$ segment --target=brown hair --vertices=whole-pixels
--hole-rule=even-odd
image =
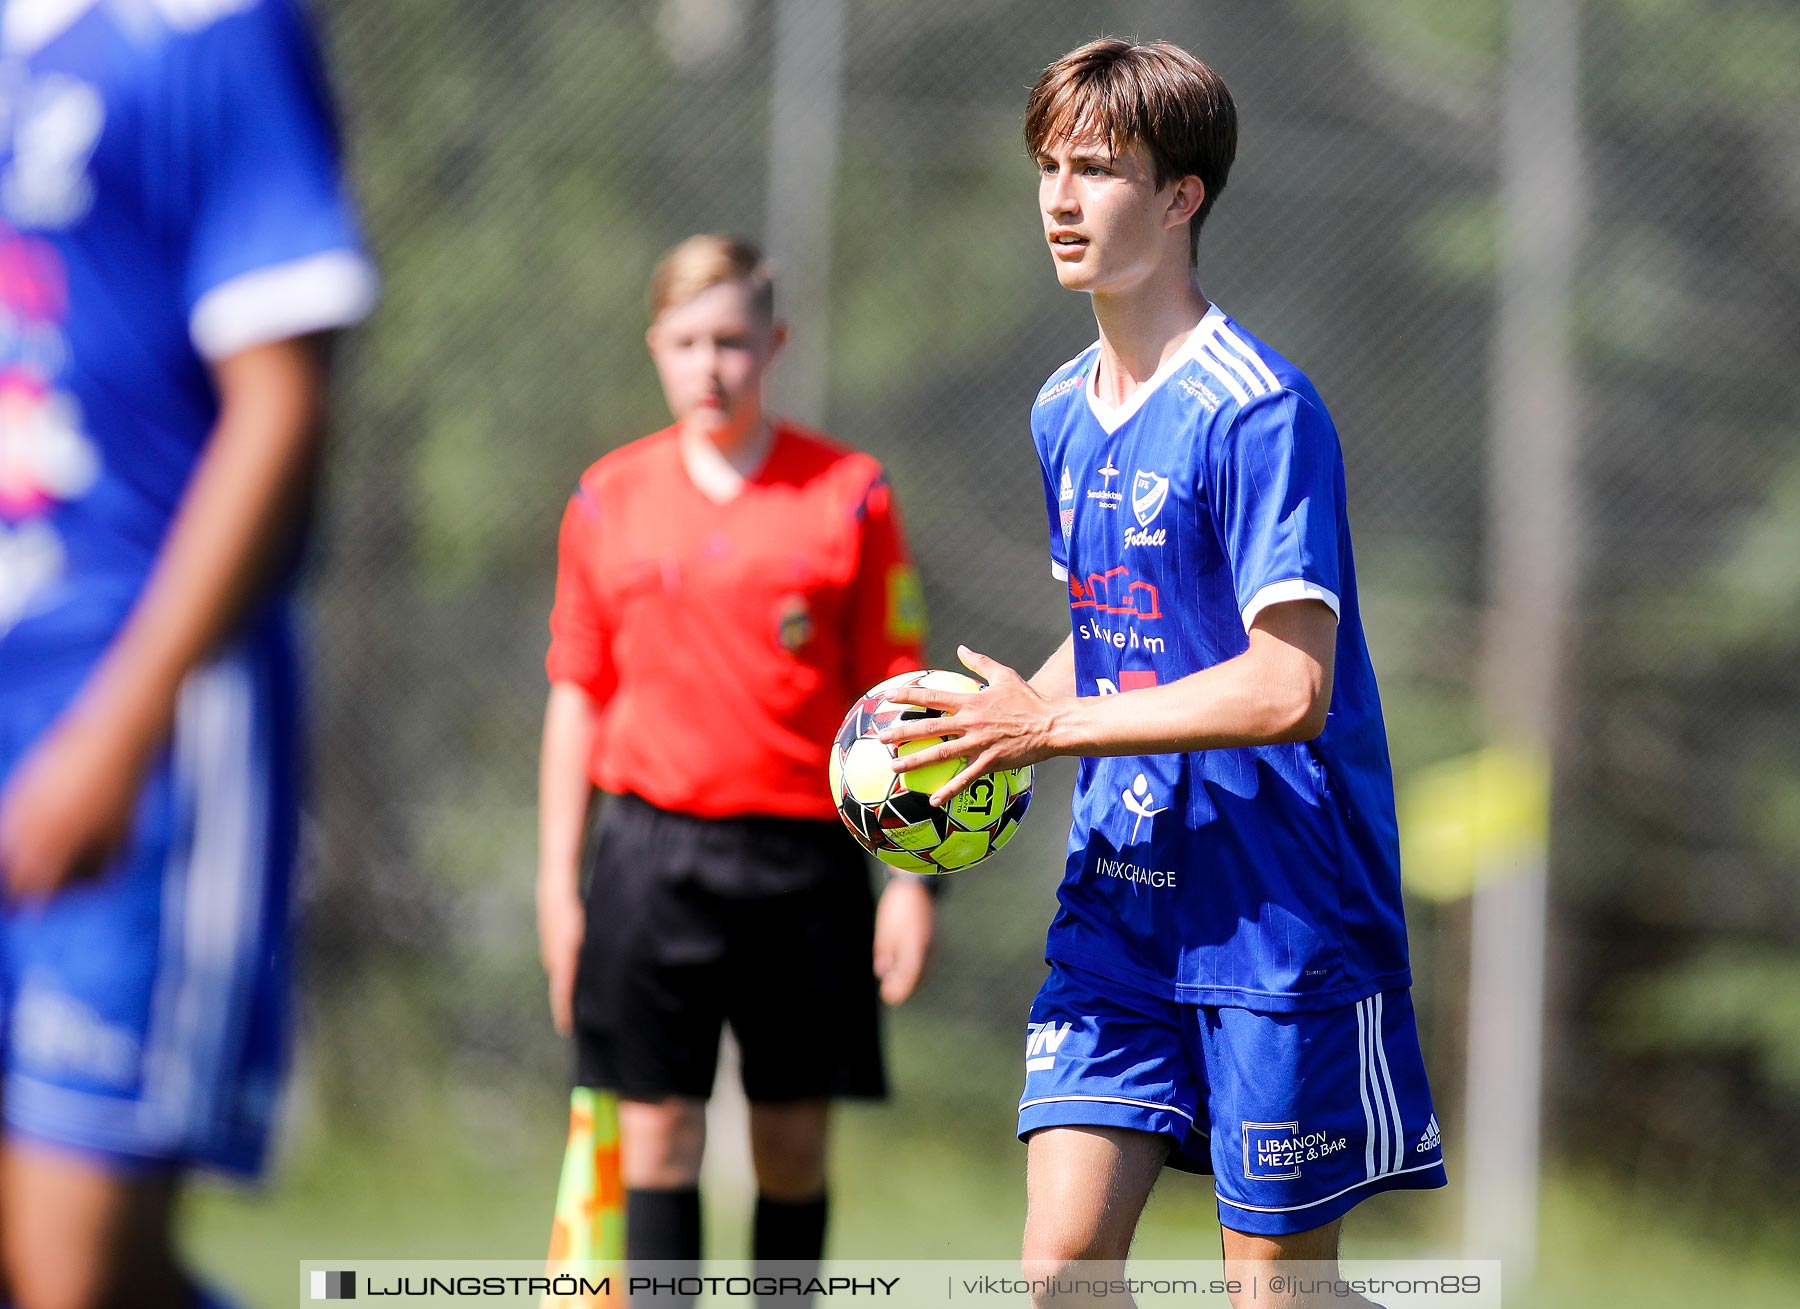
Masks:
[[[1166,42],[1138,46],[1115,38],[1100,38],[1067,53],[1045,69],[1028,96],[1024,127],[1026,146],[1035,158],[1052,138],[1067,139],[1090,131],[1105,138],[1115,155],[1127,151],[1133,142],[1142,142],[1152,158],[1157,189],[1192,174],[1204,185],[1204,199],[1189,224],[1190,264],[1196,260],[1200,229],[1227,180],[1238,142],[1235,104],[1221,76],[1194,55]]]
[[[691,236],[664,253],[652,272],[646,297],[652,322],[666,309],[684,303],[709,288],[727,282],[744,282],[751,293],[752,308],[765,324],[773,321],[774,312],[772,271],[758,248],[746,240],[729,235],[708,234]]]

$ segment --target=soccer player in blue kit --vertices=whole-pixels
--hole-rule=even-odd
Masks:
[[[325,370],[318,335],[360,320],[376,292],[340,172],[338,147],[317,52],[295,0],[7,0],[0,9],[0,1108],[0,1246],[6,1277],[0,1300],[26,1309],[217,1304],[180,1270],[170,1229],[181,1177],[193,1167],[253,1176],[261,1167],[284,1058],[291,861],[296,839],[295,678],[286,599],[319,446]]]
[[[1336,1261],[1342,1215],[1374,1192],[1444,1185],[1441,1148],[1411,1008],[1391,774],[1378,694],[1359,618],[1339,442],[1323,402],[1305,375],[1207,299],[1194,276],[1199,229],[1227,179],[1237,143],[1235,107],[1221,78],[1189,52],[1100,39],[1049,66],[1029,97],[1024,134],[1037,165],[1043,226],[1061,285],[1091,295],[1101,339],[1049,378],[1031,412],[1050,522],[1052,572],[1067,583],[1072,634],[1029,681],[984,655],[961,653],[989,685],[978,693],[915,692],[917,702],[954,715],[892,726],[883,739],[952,738],[908,757],[905,767],[958,757],[967,764],[933,799],[941,803],[979,774],[1064,754],[1081,756],[1065,873],[1045,950],[1051,970],[1030,1011],[1019,1135],[1029,1143],[1025,1264],[1041,1272],[1081,1259],[1122,1260],[1161,1167],[1213,1173],[1228,1270],[1244,1273],[1275,1260]]]

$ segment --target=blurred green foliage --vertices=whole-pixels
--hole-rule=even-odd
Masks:
[[[666,420],[643,348],[642,286],[656,252],[696,229],[760,232],[770,63],[767,0],[720,0],[743,24],[685,45],[658,25],[666,4],[556,0],[509,7],[454,0],[321,3],[359,189],[388,284],[381,316],[344,351],[335,460],[313,593],[319,674],[307,1030],[293,1189],[308,1202],[377,1183],[342,1160],[414,1151],[413,1119],[439,1113],[474,1174],[421,1183],[437,1204],[514,1205],[549,1190],[557,1141],[566,1053],[548,1032],[531,922],[535,753],[556,519],[587,462]],[[1482,619],[1489,348],[1497,261],[1497,98],[1507,23],[1501,0],[1073,4],[1073,0],[852,1],[831,268],[829,427],[888,464],[924,571],[940,667],[960,641],[1029,669],[1066,630],[1062,596],[1044,567],[1044,513],[1025,415],[1039,381],[1093,338],[1087,305],[1053,286],[1018,130],[1024,90],[1047,60],[1100,29],[1166,37],[1196,47],[1226,73],[1244,116],[1241,156],[1201,245],[1206,290],[1308,371],[1331,406],[1346,448],[1365,610],[1399,774],[1482,743],[1489,729],[1472,689]],[[1800,1103],[1791,1081],[1800,850],[1800,222],[1800,11],[1785,0],[1593,0],[1583,8],[1583,124],[1590,225],[1578,295],[1585,523],[1576,679],[1557,805],[1553,1150],[1647,1185],[1737,1200],[1748,1176],[1791,1186],[1750,1139],[1800,1145]],[[1009,1133],[1020,1019],[1039,978],[1072,768],[1046,768],[1029,826],[1003,859],[955,881],[935,981],[910,1012],[902,1132],[966,1143]],[[1453,1119],[1460,1060],[1461,915],[1420,906],[1412,914],[1420,999],[1441,1106]],[[994,1195],[1014,1195],[1016,1165],[968,1144]],[[363,1231],[430,1229],[371,1199]],[[846,1202],[847,1231],[880,1220]],[[483,1179],[503,1159],[517,1191]]]

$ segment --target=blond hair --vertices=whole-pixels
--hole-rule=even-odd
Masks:
[[[686,302],[702,292],[726,282],[741,282],[749,289],[753,310],[764,323],[772,322],[774,313],[772,272],[757,246],[731,235],[706,234],[689,237],[666,252],[657,263],[650,278],[647,300],[652,322],[668,309]]]
[[[1105,139],[1115,156],[1140,141],[1153,159],[1157,189],[1188,175],[1198,176],[1204,187],[1203,200],[1189,224],[1189,262],[1196,260],[1200,229],[1227,180],[1237,146],[1236,108],[1222,77],[1194,55],[1169,43],[1134,45],[1119,39],[1101,38],[1065,54],[1047,68],[1029,93],[1024,124],[1025,145],[1034,157],[1042,155],[1052,138],[1065,140],[1090,132]]]

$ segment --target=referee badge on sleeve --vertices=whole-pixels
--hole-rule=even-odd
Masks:
[[[814,624],[810,606],[805,595],[795,593],[784,596],[778,603],[776,634],[777,645],[789,653],[797,652],[811,641],[814,633]]]
[[[926,624],[923,592],[917,570],[908,564],[897,564],[890,569],[888,576],[887,637],[894,642],[919,642],[924,640]]]

